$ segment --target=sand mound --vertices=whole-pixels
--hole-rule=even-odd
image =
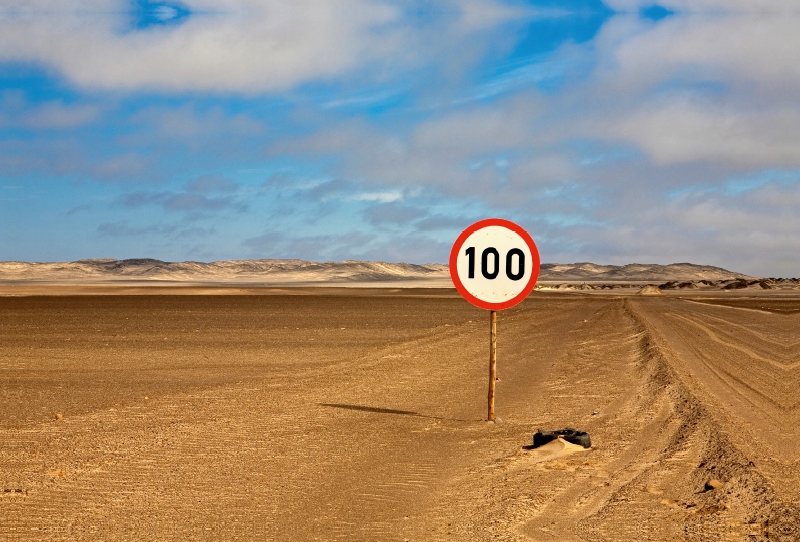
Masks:
[[[645,285],[638,293],[638,295],[642,295],[646,296],[653,295],[663,295],[663,292],[657,286],[651,285]]]
[[[572,454],[589,450],[580,445],[571,443],[559,437],[552,441],[536,448],[529,446],[523,448],[528,451],[526,459],[520,467],[528,467],[533,464],[541,463],[559,459]]]

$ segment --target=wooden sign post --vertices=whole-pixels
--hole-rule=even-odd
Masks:
[[[454,244],[450,256],[450,273],[454,284],[463,297],[476,306],[490,311],[490,347],[489,366],[488,421],[495,420],[496,353],[497,335],[496,331],[497,311],[511,307],[522,301],[533,289],[539,274],[540,262],[538,250],[532,238],[523,228],[508,220],[493,218],[477,222],[462,232]]]
[[[490,345],[489,368],[489,380],[488,403],[488,412],[487,419],[492,422],[495,418],[494,398],[496,382],[497,378],[496,373],[496,354],[497,338],[496,334],[497,312],[491,309],[490,314]]]

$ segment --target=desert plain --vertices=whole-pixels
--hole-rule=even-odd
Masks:
[[[800,534],[796,504],[800,495],[800,410],[800,295],[793,291],[670,291],[643,297],[629,292],[535,291],[522,303],[498,314],[497,424],[486,422],[489,317],[447,288],[125,288],[113,286],[74,290],[44,286],[29,291],[4,289],[0,311],[0,538],[28,540],[606,540],[797,540]],[[557,441],[538,450],[529,447],[535,430],[566,427],[589,431],[593,446],[586,450]]]

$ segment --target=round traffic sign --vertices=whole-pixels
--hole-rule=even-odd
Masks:
[[[450,256],[450,273],[454,284],[463,297],[476,306],[488,310],[499,310],[511,307],[522,301],[533,289],[540,271],[540,260],[537,248],[532,238],[522,227],[506,219],[492,218],[479,221],[462,232],[454,244]]]

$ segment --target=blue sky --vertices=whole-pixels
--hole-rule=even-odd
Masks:
[[[639,1],[409,0],[82,0],[78,2],[0,0],[0,260],[54,261],[98,257],[152,257],[170,261],[260,258],[353,259],[444,263],[457,234],[475,220],[496,215],[519,222],[534,236],[545,262],[652,263],[695,262],[766,276],[800,276],[800,10],[783,1],[707,0]]]

